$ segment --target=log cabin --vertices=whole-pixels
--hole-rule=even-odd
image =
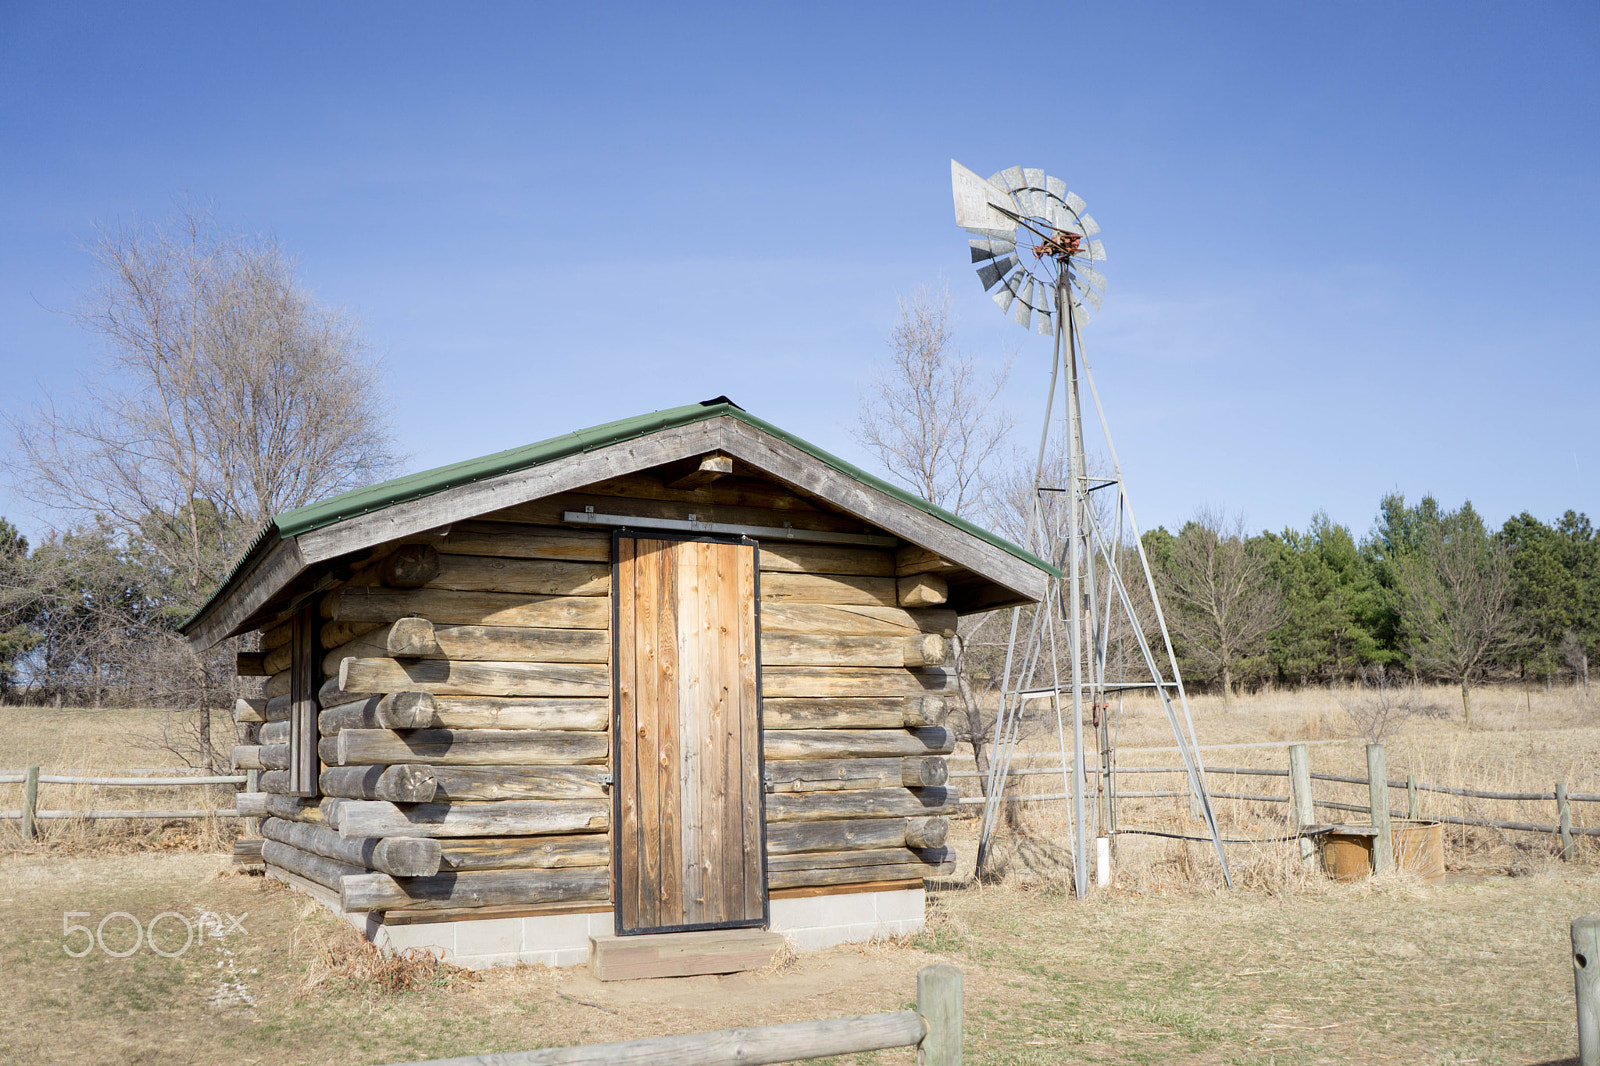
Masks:
[[[260,818],[260,854],[269,874],[312,895],[387,950],[428,950],[463,966],[580,964],[609,945],[619,959],[691,957],[673,945],[711,944],[701,955],[744,958],[777,935],[803,950],[921,929],[925,879],[951,873],[948,709],[959,698],[947,655],[959,616],[1040,600],[1055,569],[1026,551],[769,424],[722,397],[588,429],[344,494],[272,519],[183,631],[197,649],[252,632],[260,651],[238,654],[238,673],[265,678],[262,697],[238,701],[235,766],[258,771],[256,790],[239,795],[240,813]],[[702,959],[681,972],[719,972]]]

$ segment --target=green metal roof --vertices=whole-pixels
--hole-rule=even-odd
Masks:
[[[723,396],[713,400],[636,416],[577,431],[527,445],[409,475],[345,493],[275,516],[258,534],[216,591],[179,627],[185,631],[229,591],[248,563],[278,541],[472,482],[484,480],[661,431],[719,417],[735,418],[798,448],[844,476],[874,488],[993,545],[1057,578],[1059,569],[1014,544],[749,413]]]

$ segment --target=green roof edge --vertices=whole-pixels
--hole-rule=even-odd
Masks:
[[[610,422],[477,458],[450,464],[354,490],[280,514],[263,526],[241,557],[205,603],[179,625],[185,631],[220,599],[248,564],[272,542],[286,539],[399,503],[415,500],[458,486],[541,465],[574,454],[605,447],[652,433],[719,417],[733,417],[800,449],[839,473],[867,485],[970,534],[1057,578],[1062,575],[1056,567],[1005,539],[927,501],[749,413],[730,401],[692,404]]]

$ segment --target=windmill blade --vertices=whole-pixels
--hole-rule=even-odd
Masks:
[[[1030,188],[1023,188],[1015,193],[1015,197],[1024,214],[1031,217],[1041,217],[1046,214],[1048,201],[1045,195],[1041,190]]]
[[[956,221],[958,225],[971,229],[1003,230],[1015,229],[1016,205],[1009,193],[993,185],[952,159],[951,163],[952,185]]]
[[[1090,266],[1074,261],[1071,265],[1071,272],[1074,278],[1079,281],[1081,287],[1086,289],[1091,285],[1103,291],[1106,286],[1106,280],[1104,275]]]
[[[1097,310],[1101,309],[1102,303],[1102,299],[1101,294],[1090,288],[1084,288],[1082,291],[1082,302],[1086,302]]]
[[[1054,177],[1048,177],[1045,186],[1048,194],[1059,201],[1065,202],[1065,198],[1067,191],[1064,181]]]
[[[988,239],[986,240],[969,240],[972,260],[974,263],[1015,252],[1015,242],[1009,239]]]
[[[1063,205],[1051,204],[1047,217],[1053,226],[1059,230],[1084,236],[1083,231],[1076,217]]]
[[[1081,220],[1085,235],[1092,236],[1102,231],[1101,228],[1091,215],[1083,214]]]
[[[1024,269],[1019,267],[1006,281],[1002,287],[992,294],[992,298],[1003,312],[1008,309],[1016,296],[1022,280],[1026,273]]]
[[[1104,261],[1106,257],[1103,242],[1099,240],[1088,241],[1083,247],[1085,248],[1085,258],[1091,261]]]
[[[1015,258],[1009,256],[999,261],[987,263],[977,270],[978,277],[985,291],[994,287],[1017,263]]]
[[[964,227],[968,233],[990,240],[1010,240],[1015,236],[1016,228],[1013,223],[1004,228],[992,228]]]
[[[1034,286],[1034,281],[1030,278],[1017,302],[1013,315],[1014,321],[1025,328],[1029,328],[1032,311],[1031,303]]]
[[[1028,188],[1044,191],[1046,187],[1046,178],[1042,169],[1032,168],[1024,168],[1023,173]]]
[[[1080,216],[1086,211],[1086,203],[1077,194],[1068,191],[1063,199],[1068,207],[1072,209],[1074,213]]]
[[[1020,166],[1015,166],[998,172],[990,178],[991,183],[1010,192],[1026,187],[1026,183]]]
[[[1043,335],[1049,335],[1053,333],[1053,323],[1052,302],[1050,294],[1050,287],[1041,282],[1039,286],[1038,301],[1036,308],[1037,316],[1035,322],[1035,331]]]

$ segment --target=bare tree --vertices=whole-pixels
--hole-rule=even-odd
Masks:
[[[1357,672],[1364,687],[1362,693],[1348,700],[1339,699],[1338,703],[1357,733],[1369,743],[1378,743],[1399,724],[1421,712],[1414,691],[1410,686],[1396,684],[1385,665],[1359,666]]]
[[[1393,563],[1400,615],[1414,663],[1424,670],[1440,674],[1461,687],[1465,723],[1471,727],[1470,687],[1482,679],[1495,660],[1510,652],[1518,640],[1511,557],[1505,543],[1489,535],[1469,505],[1425,527],[1414,550],[1397,557]]]
[[[1573,671],[1575,688],[1580,690],[1587,697],[1589,689],[1589,660],[1588,649],[1584,642],[1575,631],[1569,630],[1564,634],[1561,645],[1561,652],[1566,663]]]
[[[875,455],[890,476],[930,502],[967,517],[988,504],[991,467],[1013,425],[1011,417],[995,404],[1009,374],[1009,365],[982,383],[972,358],[956,351],[950,324],[950,298],[947,287],[934,290],[925,287],[899,302],[899,319],[890,336],[891,360],[887,372],[876,375],[860,402],[855,439]]]
[[[1271,576],[1269,555],[1246,536],[1242,516],[1233,518],[1202,508],[1155,560],[1159,594],[1168,607],[1167,620],[1175,638],[1186,653],[1213,672],[1221,686],[1225,703],[1231,700],[1236,670],[1246,659],[1263,651],[1270,633],[1283,622],[1286,615],[1280,591]]]
[[[314,302],[293,279],[293,263],[274,239],[224,233],[208,211],[190,206],[165,226],[133,224],[101,229],[91,247],[100,278],[73,316],[106,344],[103,365],[85,379],[81,396],[67,408],[47,402],[12,423],[20,455],[12,473],[20,491],[37,504],[108,531],[122,549],[142,555],[166,624],[149,628],[151,639],[179,644],[172,622],[199,606],[256,527],[272,515],[368,482],[394,465],[377,366],[347,315]],[[165,648],[138,657],[150,672],[140,688],[172,704],[198,709],[218,699],[215,663],[183,660],[188,651]],[[200,730],[210,762],[209,716],[202,711]]]
[[[947,288],[923,288],[899,303],[899,318],[889,337],[890,363],[861,395],[855,439],[875,455],[888,475],[928,501],[962,516],[973,516],[993,503],[993,469],[1013,421],[996,403],[1008,375],[1008,366],[983,383],[971,357],[957,352],[950,324],[950,298]],[[958,739],[970,744],[980,770],[992,713],[984,712],[996,683],[995,629],[991,614],[962,619],[952,644],[952,661],[963,706],[954,727]]]
[[[347,315],[314,303],[294,282],[292,262],[274,240],[225,234],[207,211],[191,207],[166,227],[130,225],[100,231],[91,249],[100,271],[100,282],[74,316],[107,344],[105,362],[85,380],[81,401],[68,410],[46,403],[15,424],[21,460],[17,474],[31,500],[82,520],[104,519],[119,535],[140,539],[171,570],[184,606],[194,606],[207,593],[242,536],[271,515],[372,480],[394,462],[376,368]]]

